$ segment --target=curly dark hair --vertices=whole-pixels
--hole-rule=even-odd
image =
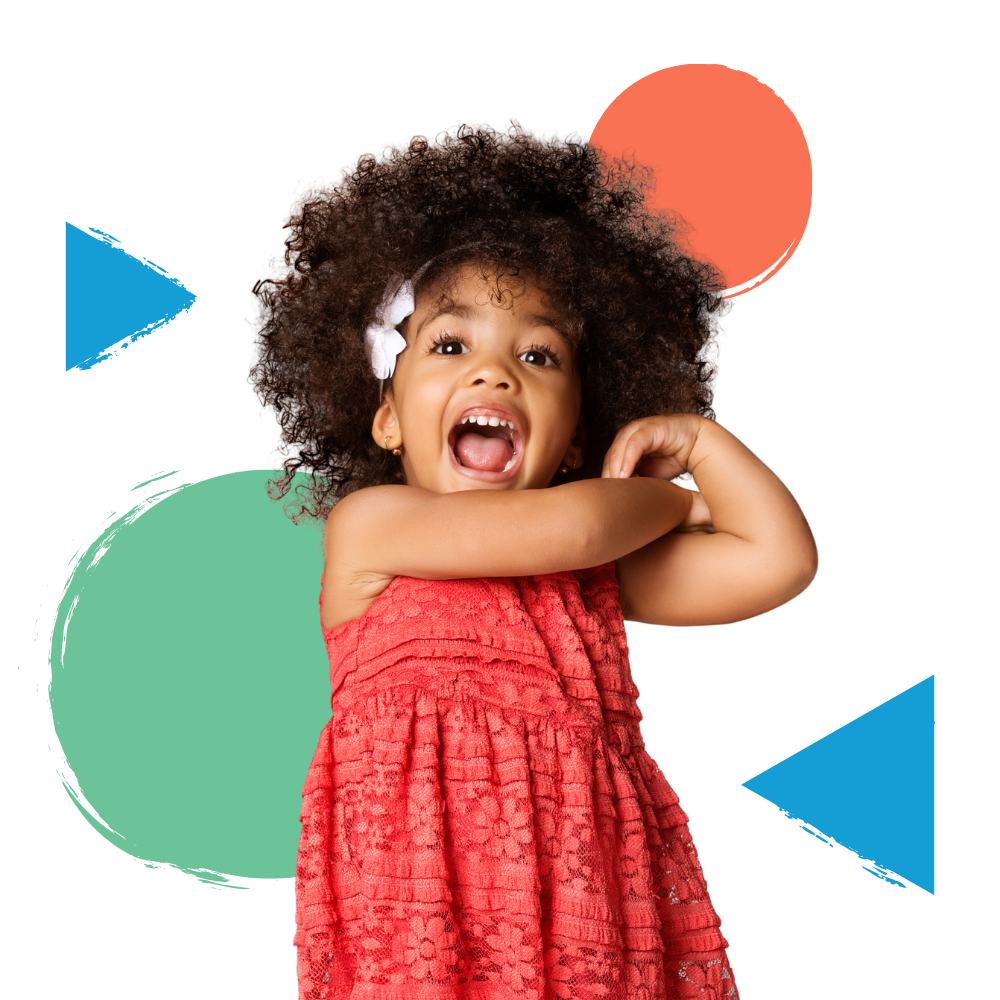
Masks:
[[[588,456],[575,478],[599,475],[603,456],[620,426],[653,413],[694,412],[710,417],[712,367],[706,358],[720,306],[721,276],[708,264],[686,255],[679,246],[680,221],[647,207],[652,173],[627,160],[613,160],[580,141],[538,140],[515,124],[507,133],[465,126],[432,142],[416,136],[405,149],[391,149],[381,158],[366,154],[338,187],[309,194],[287,225],[285,277],[257,282],[253,290],[261,302],[260,358],[250,375],[260,399],[276,409],[289,456],[271,494],[287,495],[297,471],[311,473],[298,488],[299,513],[324,518],[338,499],[365,486],[404,482],[401,463],[375,443],[370,431],[383,388],[373,372],[363,337],[393,275],[412,275],[432,261],[418,282],[418,292],[473,262],[489,274],[529,276],[563,313],[574,343],[581,382]]]

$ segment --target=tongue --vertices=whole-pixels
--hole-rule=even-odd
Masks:
[[[503,437],[489,437],[473,432],[467,432],[458,439],[455,445],[455,452],[463,466],[483,471],[501,472],[513,455],[512,445]]]

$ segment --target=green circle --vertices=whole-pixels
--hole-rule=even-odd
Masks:
[[[329,680],[317,604],[322,563],[322,537],[315,524],[295,525],[265,491],[270,472],[254,471],[226,475],[187,486],[114,522],[77,564],[61,605],[53,637],[51,703],[56,732],[82,794],[99,819],[77,802],[94,827],[116,845],[143,860],[170,864],[203,877],[215,873],[267,879],[294,875],[301,787],[320,731],[329,716]]]

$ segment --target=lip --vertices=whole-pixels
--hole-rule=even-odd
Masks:
[[[456,416],[448,436],[448,451],[453,468],[465,477],[488,483],[502,483],[511,480],[518,472],[522,461],[524,440],[523,425],[519,416],[506,409],[492,406],[473,406],[465,409]],[[513,466],[505,472],[490,472],[467,468],[458,461],[454,448],[457,437],[456,430],[463,418],[480,416],[495,417],[513,424],[512,439],[515,455]]]

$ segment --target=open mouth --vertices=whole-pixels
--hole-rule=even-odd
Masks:
[[[510,413],[484,408],[475,408],[464,413],[449,435],[449,443],[456,463],[462,468],[474,473],[502,476],[513,471],[518,464],[521,448],[521,436]]]

